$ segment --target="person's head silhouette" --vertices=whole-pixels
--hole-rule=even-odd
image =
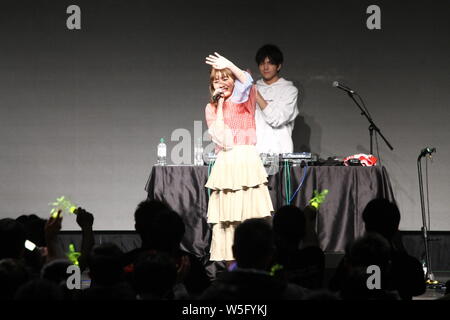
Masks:
[[[398,230],[399,225],[400,221],[400,213],[398,208],[396,204],[386,199],[380,199],[375,199],[369,202],[365,208],[363,212],[363,219],[365,226],[367,232],[375,232],[380,234],[384,237],[389,241],[391,241]]]
[[[290,205],[288,206],[284,206],[277,210],[273,218],[273,229],[275,237],[275,241],[278,248],[283,247],[291,247],[298,248],[300,242],[303,238],[305,234],[305,216],[303,211],[297,207]]]
[[[243,221],[236,229],[234,236],[234,243],[232,247],[233,253],[239,268],[265,269],[269,266],[274,250],[273,232],[271,227],[266,220],[259,218],[254,218]]]
[[[141,237],[142,241],[142,247],[146,249],[150,249],[167,252],[173,252],[179,249],[179,246],[185,232],[185,227],[183,221],[179,215],[164,204],[160,202],[147,200],[141,202],[138,206],[135,212],[135,228]]]

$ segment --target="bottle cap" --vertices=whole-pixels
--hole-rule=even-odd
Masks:
[[[164,138],[161,138],[160,141],[162,143],[164,143]]]

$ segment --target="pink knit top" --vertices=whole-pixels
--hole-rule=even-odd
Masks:
[[[217,118],[217,109],[214,105],[208,104],[205,110],[206,121],[211,135],[219,150],[225,148],[232,148],[232,145],[256,145],[256,128],[255,119],[256,97],[256,87],[252,84],[250,75],[248,75],[249,80],[248,83],[243,84],[236,80],[232,96],[223,102],[223,121],[228,132],[231,141],[224,143],[223,133],[213,132],[211,129],[214,125]]]

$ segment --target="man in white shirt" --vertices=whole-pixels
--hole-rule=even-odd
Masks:
[[[299,112],[297,105],[297,101],[298,91],[291,81],[287,81],[279,76],[283,61],[283,55],[279,48],[273,45],[267,44],[262,47],[257,51],[255,59],[262,77],[256,84],[258,91],[256,100],[258,105],[255,116],[256,121],[257,149],[259,153],[289,153],[293,152],[292,132],[294,127],[294,122]]]

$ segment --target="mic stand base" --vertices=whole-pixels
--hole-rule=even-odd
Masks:
[[[442,285],[439,281],[435,280],[427,279],[426,282],[426,286],[430,288],[437,288],[441,286]]]

